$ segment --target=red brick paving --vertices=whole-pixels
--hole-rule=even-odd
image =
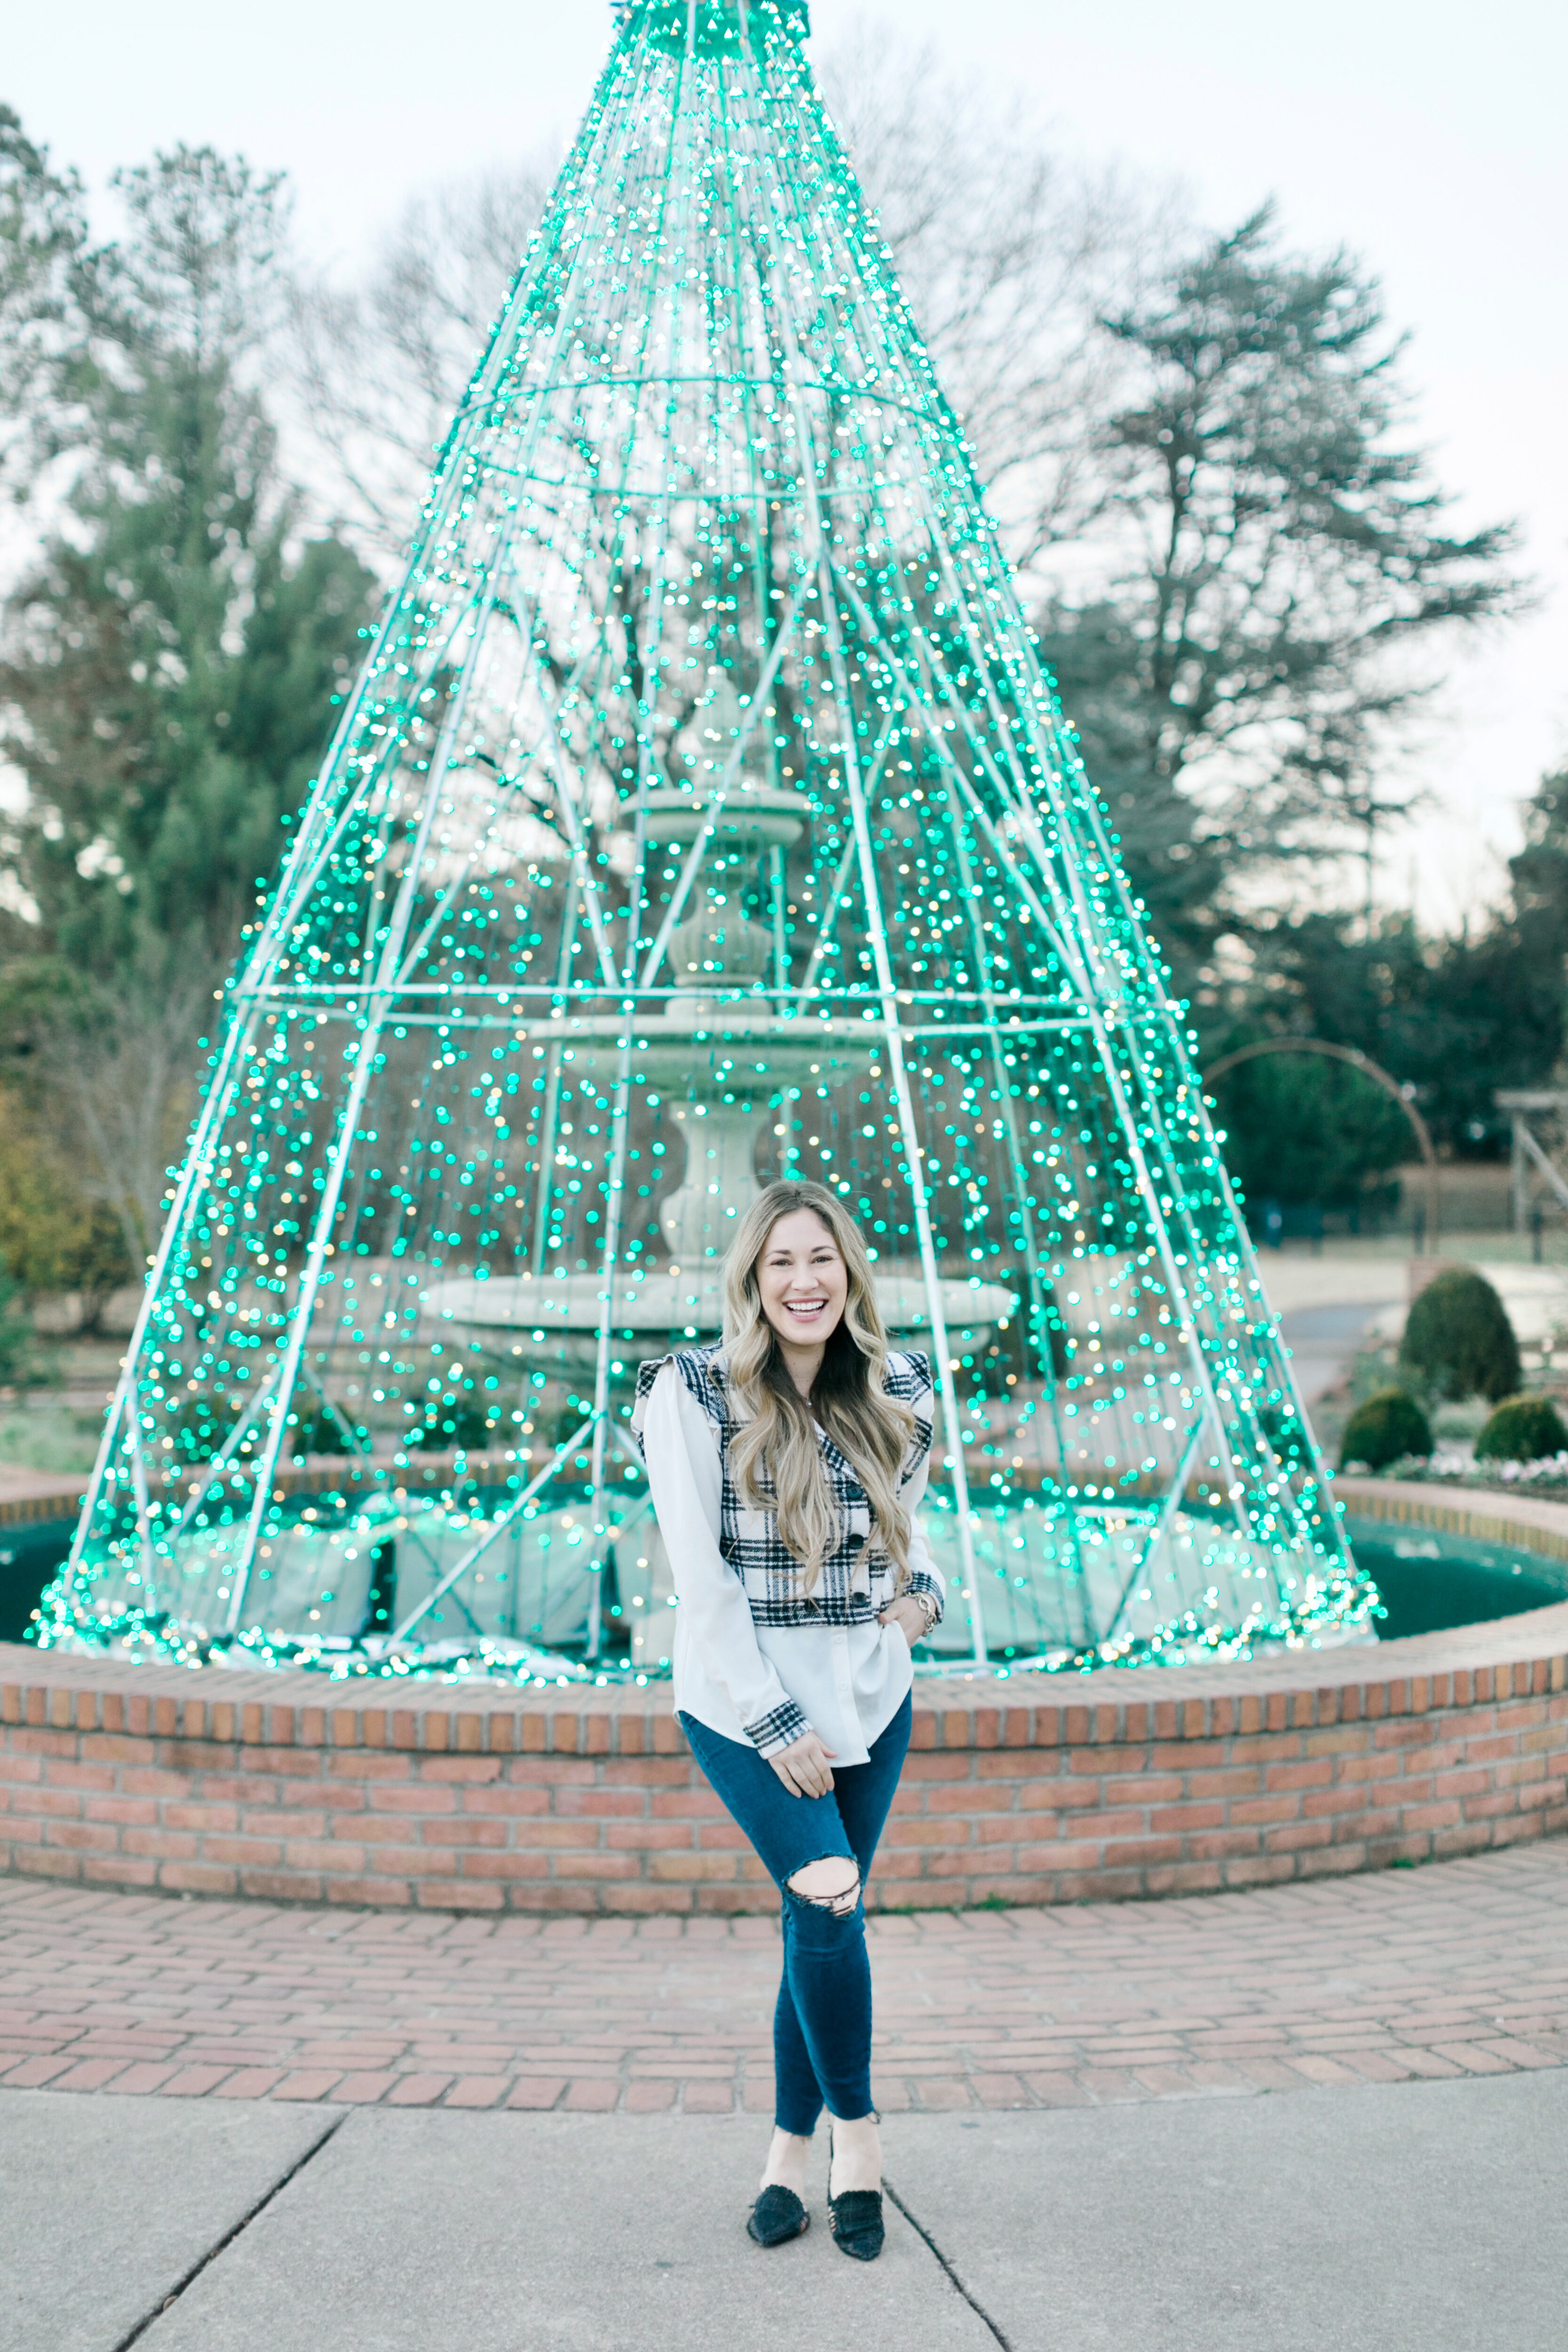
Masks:
[[[290,2101],[644,2113],[766,2111],[770,2102],[769,2025],[778,1956],[772,1918],[490,1919],[207,1902],[0,1880],[0,2082],[7,2086]],[[1161,1903],[876,1916],[869,1924],[878,1996],[877,2097],[888,2110],[1079,2105],[1498,2073],[1568,2064],[1568,1842],[1549,1842],[1419,1869]]]

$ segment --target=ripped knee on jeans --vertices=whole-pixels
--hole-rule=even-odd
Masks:
[[[796,1900],[812,1907],[826,1911],[836,1917],[847,1917],[853,1914],[861,1893],[860,1876],[856,1864],[847,1856],[829,1855],[804,1866],[787,1880],[787,1890]]]

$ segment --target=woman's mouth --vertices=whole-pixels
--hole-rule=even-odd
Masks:
[[[793,1316],[808,1319],[814,1318],[821,1314],[827,1303],[824,1297],[807,1299],[786,1299],[784,1303],[786,1311]]]

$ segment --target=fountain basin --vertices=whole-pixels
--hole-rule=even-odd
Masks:
[[[553,1361],[563,1369],[584,1370],[595,1360],[605,1305],[605,1284],[596,1274],[559,1277],[522,1276],[449,1280],[431,1287],[421,1314],[424,1327],[440,1326],[444,1338],[470,1337],[479,1344],[497,1335],[527,1337],[533,1360],[554,1341]],[[608,1320],[612,1339],[650,1354],[665,1346],[703,1343],[718,1339],[721,1322],[721,1272],[718,1262],[709,1260],[689,1273],[678,1266],[617,1276],[610,1291]],[[940,1305],[950,1347],[966,1351],[984,1342],[995,1323],[1017,1312],[1017,1295],[998,1284],[954,1278],[939,1283]],[[900,1265],[877,1270],[876,1289],[884,1323],[896,1340],[930,1347],[931,1306],[919,1267]]]
[[[419,1677],[355,1679],[273,1670],[196,1673],[154,1659],[0,1651],[0,1752],[9,1750],[14,1782],[36,1792],[0,1836],[0,1865],[55,1883],[159,1888],[167,1893],[422,1910],[618,1914],[766,1911],[768,1891],[714,1848],[702,1782],[672,1716],[668,1686],[634,1676],[584,1675],[563,1660],[505,1688],[468,1660],[435,1663]],[[1159,1675],[953,1672],[916,1683],[913,1737],[888,1844],[871,1892],[883,1906],[1014,1906],[1203,1892],[1413,1863],[1566,1831],[1568,1604],[1327,1655],[1316,1647],[1252,1661],[1206,1661]],[[1351,1505],[1418,1539],[1422,1521],[1452,1523],[1488,1549],[1539,1546],[1529,1555],[1563,1582],[1568,1559],[1568,1509],[1500,1496],[1441,1496],[1360,1481]],[[397,1810],[395,1841],[367,1834],[367,1791],[385,1790]],[[1434,1803],[1433,1756],[1458,1793]],[[232,1823],[236,1787],[247,1805],[243,1838]],[[346,1656],[318,1661],[353,1678]]]
[[[602,1631],[598,1670],[661,1673],[670,1663],[674,1580],[639,1466],[617,1456],[596,1507],[584,1451],[519,1513],[513,1500],[549,1448],[537,1445],[511,1472],[494,1459],[475,1465],[475,1481],[419,1487],[413,1473],[389,1469],[386,1486],[349,1494],[325,1484],[289,1498],[251,1566],[243,1617],[279,1656],[328,1666],[386,1663],[388,1636],[418,1617],[399,1652],[400,1672],[441,1672],[461,1658],[469,1671],[513,1680],[519,1671],[582,1672],[596,1583]],[[977,1495],[971,1526],[988,1655],[997,1665],[1055,1668],[1089,1654],[1168,1664],[1211,1653],[1216,1632],[1230,1654],[1279,1647],[1282,1609],[1311,1612],[1323,1563],[1312,1555],[1284,1561],[1212,1512],[1087,1507],[1021,1493],[993,1502]],[[128,1543],[116,1575],[101,1561],[73,1642],[119,1643],[140,1618],[167,1624],[216,1663],[247,1664],[250,1652],[217,1638],[243,1551],[244,1501],[221,1502],[150,1561]],[[947,1614],[921,1654],[933,1667],[973,1657],[975,1610],[950,1496],[939,1490],[929,1499],[922,1520],[933,1563],[948,1589]],[[1444,1591],[1447,1604],[1505,1610],[1540,1603],[1539,1564],[1510,1559],[1518,1577],[1465,1559],[1459,1547]],[[1365,1622],[1314,1623],[1310,1638],[1321,1649],[1373,1642],[1376,1632]],[[478,1552],[451,1590],[437,1591],[454,1569]]]

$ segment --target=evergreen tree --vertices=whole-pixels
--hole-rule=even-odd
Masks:
[[[12,900],[29,904],[36,919],[6,919],[7,1026],[13,1046],[32,1050],[21,1066],[73,1107],[91,1181],[112,1201],[137,1260],[156,1233],[166,1167],[188,1109],[196,1037],[256,892],[279,861],[281,818],[301,800],[354,661],[374,585],[358,561],[332,539],[300,543],[300,500],[279,476],[274,431],[256,383],[255,352],[277,319],[283,221],[280,185],[209,151],[180,149],[117,179],[130,224],[126,239],[79,261],[75,294],[85,328],[69,380],[83,441],[66,519],[15,601],[0,676],[8,718],[0,742],[28,788],[11,856]]]
[[[1515,1068],[1527,1068],[1528,1076],[1497,1077],[1497,1085],[1538,1085],[1561,1073],[1568,1045],[1568,768],[1544,775],[1525,812],[1525,846],[1510,863],[1512,904],[1510,929],[1513,950],[1511,982],[1507,996]]]
[[[4,1257],[0,1255],[0,1388],[21,1389],[34,1382],[40,1370],[37,1348],[30,1324],[24,1314],[20,1288],[9,1272]]]
[[[50,383],[69,335],[72,272],[85,236],[79,183],[74,173],[60,174],[52,170],[46,152],[26,138],[16,111],[0,103],[0,482],[12,476],[12,488],[26,488],[30,460],[47,452]]]
[[[1243,1193],[1255,1234],[1262,1203],[1310,1204],[1327,1210],[1359,1210],[1382,1181],[1414,1155],[1411,1128],[1404,1113],[1373,1082],[1353,1068],[1331,1058],[1291,1054],[1258,1056],[1225,1074],[1216,1086],[1219,1122],[1226,1131],[1226,1163]],[[1227,1043],[1231,1048],[1251,1041],[1257,1031],[1237,1031]]]
[[[37,905],[42,940],[80,971],[117,978],[154,937],[182,952],[226,962],[256,880],[277,861],[279,816],[298,803],[330,723],[331,693],[349,673],[370,592],[368,574],[331,540],[295,547],[299,503],[279,478],[275,435],[245,362],[274,305],[279,189],[208,152],[181,150],[119,180],[133,231],[126,243],[93,256],[82,272],[83,306],[93,331],[77,373],[89,438],[69,518],[16,603],[19,616],[0,683],[16,712],[5,747],[28,781],[16,877]]]
[[[1226,1048],[1274,1027],[1360,1048],[1412,1087],[1436,1141],[1462,1155],[1496,1152],[1505,1129],[1494,1108],[1495,1090],[1546,1086],[1559,1077],[1568,1043],[1568,772],[1544,777],[1525,812],[1525,846],[1510,862],[1510,899],[1481,931],[1446,940],[1425,939],[1409,915],[1384,919],[1369,937],[1359,917],[1312,913],[1258,934],[1263,1022],[1228,1035]],[[1279,1109],[1239,1087],[1225,1097],[1239,1151],[1266,1159]],[[1390,1165],[1387,1158],[1364,1160],[1367,1175]]]
[[[1342,845],[1346,821],[1368,821],[1367,779],[1426,688],[1416,648],[1507,612],[1519,599],[1508,526],[1456,536],[1425,455],[1403,436],[1407,404],[1378,285],[1343,253],[1315,263],[1280,252],[1268,208],[1206,247],[1149,299],[1106,322],[1133,373],[1133,394],[1110,417],[1104,439],[1123,537],[1110,593],[1080,603],[1062,596],[1042,616],[1044,647],[1162,941],[1187,964],[1219,926],[1221,892],[1243,866]]]

